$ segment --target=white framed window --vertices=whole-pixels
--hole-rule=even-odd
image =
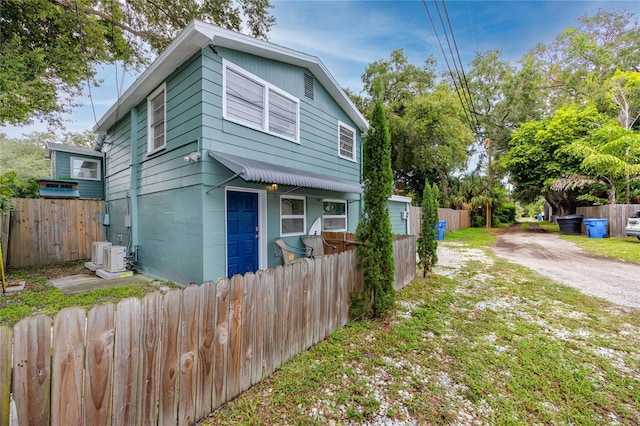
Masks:
[[[147,153],[153,153],[166,147],[166,138],[165,134],[166,130],[166,87],[164,84],[154,91],[147,99],[147,106],[148,140]]]
[[[323,201],[323,231],[340,232],[347,232],[347,200],[333,200],[327,199]]]
[[[232,63],[223,59],[223,118],[294,142],[299,143],[299,99],[276,87]]]
[[[305,234],[306,226],[306,201],[304,196],[281,196],[280,201],[281,236],[300,235]]]
[[[75,157],[70,157],[70,175],[73,179],[94,180],[100,180],[101,176],[100,161],[95,159],[91,159]]]
[[[356,161],[356,135],[355,130],[351,127],[341,122],[338,122],[338,151],[339,157],[347,159],[351,161]]]

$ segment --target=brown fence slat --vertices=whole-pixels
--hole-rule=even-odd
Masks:
[[[229,333],[227,381],[227,401],[240,394],[240,372],[242,360],[242,311],[243,281],[242,276],[234,275],[231,280],[229,319]]]
[[[51,318],[42,315],[26,318],[18,322],[14,327],[13,385],[13,397],[16,404],[17,414],[19,424],[30,425],[46,425],[50,424],[51,402],[50,396],[51,374]]]
[[[302,266],[302,291],[303,295],[302,299],[303,303],[303,330],[301,352],[312,346],[313,342],[313,313],[314,307],[312,298],[313,294],[313,280],[315,260],[311,259],[307,259]]]
[[[160,384],[158,415],[158,424],[176,424],[178,419],[178,395],[180,371],[179,363],[181,338],[181,315],[183,295],[183,289],[171,289],[164,296],[162,300],[162,327],[160,341],[160,352],[159,356],[160,376],[159,380]]]
[[[227,365],[229,338],[229,322],[230,294],[231,282],[226,278],[222,278],[216,284],[216,305],[215,344],[214,352],[215,356],[214,367],[214,395],[213,408],[216,409],[227,401]]]
[[[322,260],[325,256],[313,259],[312,291],[312,296],[311,294],[313,308],[312,319],[312,344],[318,343],[322,340],[321,335],[321,322],[322,300]]]
[[[196,421],[196,402],[198,363],[198,335],[199,331],[198,312],[198,306],[199,288],[195,285],[191,285],[183,290],[181,325],[180,376],[179,409],[178,407],[179,418],[178,425],[193,425]]]
[[[0,426],[9,426],[10,417],[11,376],[12,358],[13,345],[12,341],[13,329],[7,326],[0,326]]]
[[[111,409],[111,393],[113,369],[115,330],[115,309],[113,304],[102,304],[93,307],[88,313],[87,328],[87,343],[85,365],[85,397],[84,424],[97,426],[109,424]]]
[[[116,330],[114,353],[113,402],[113,425],[134,424],[138,408],[137,397],[138,393],[140,352],[140,343],[142,320],[142,305],[141,300],[134,298],[128,298],[119,302],[116,309]]]
[[[239,382],[239,387],[241,392],[247,389],[251,386],[251,382],[253,355],[253,335],[254,311],[253,306],[255,302],[254,298],[255,294],[254,288],[255,284],[255,275],[252,273],[246,273],[244,278],[242,302],[241,349],[241,357]]]
[[[84,346],[86,330],[86,313],[83,309],[76,307],[62,309],[54,318],[53,336],[54,340],[52,362],[52,389],[56,389],[51,396],[52,409],[51,414],[51,423],[54,426],[60,425],[83,424],[83,392]]]
[[[253,318],[252,349],[252,357],[253,355],[250,383],[250,385],[256,385],[262,378],[264,367],[264,353],[265,331],[265,313],[266,309],[265,290],[265,275],[264,271],[258,271],[255,276],[254,281],[254,297],[252,305],[254,313]]]
[[[200,286],[198,317],[199,328],[198,347],[198,375],[196,409],[196,414],[197,418],[202,418],[212,411],[214,375],[214,351],[216,308],[216,285],[211,281],[207,281]]]
[[[286,268],[277,265],[274,272],[274,328],[273,337],[274,341],[273,360],[273,369],[276,370],[283,364],[285,335],[285,322],[288,314],[285,310],[285,293],[284,272]]]
[[[263,355],[263,375],[269,375],[274,372],[277,367],[275,361],[276,348],[278,345],[277,337],[275,333],[276,325],[276,318],[277,312],[275,294],[276,280],[275,278],[276,270],[272,269],[264,270],[263,280],[264,290],[265,288],[264,323],[263,338],[264,342]]]
[[[138,413],[137,418],[139,423],[143,425],[150,424],[155,424],[157,420],[157,405],[159,394],[159,363],[160,333],[162,298],[160,292],[155,292],[146,294],[142,301],[142,314],[140,356],[140,367],[138,401]]]

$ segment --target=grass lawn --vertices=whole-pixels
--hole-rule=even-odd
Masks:
[[[75,261],[62,264],[7,270],[7,282],[16,283],[25,281],[25,290],[16,292],[0,293],[0,325],[13,325],[22,318],[32,315],[44,314],[52,317],[63,308],[73,306],[78,306],[88,309],[95,304],[109,302],[116,303],[123,298],[132,297],[142,297],[148,292],[158,290],[159,286],[152,284],[144,286],[135,285],[96,290],[88,292],[66,295],[61,291],[48,284],[49,279],[65,276],[85,273],[84,261]]]
[[[494,240],[494,234],[480,228],[448,233],[445,241],[438,243],[453,253],[446,264],[425,279],[417,279],[397,294],[396,306],[392,313],[382,320],[351,323],[308,351],[298,356],[273,375],[215,413],[203,425],[249,425],[296,424],[304,425],[347,424],[634,424],[640,424],[640,310],[622,308],[556,284],[526,269],[495,258],[486,248]]]

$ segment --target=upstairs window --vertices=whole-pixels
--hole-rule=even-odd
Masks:
[[[281,207],[280,211],[281,221],[281,236],[296,235],[304,234],[306,229],[306,214],[305,198],[298,196],[282,196],[280,202]]]
[[[163,85],[150,95],[147,99],[148,142],[147,152],[152,153],[164,148],[166,144],[165,131],[166,114],[165,103],[165,86]]]
[[[323,230],[333,232],[346,232],[347,228],[347,202],[344,200],[323,200]]]
[[[71,177],[75,179],[94,180],[100,180],[100,163],[98,160],[81,158],[75,157],[70,157],[70,163]]]
[[[297,143],[299,139],[299,103],[298,99],[246,71],[226,61],[222,61],[224,65],[223,118],[271,134],[290,140]]]
[[[339,122],[338,143],[339,141],[339,157],[347,159],[352,161],[356,161],[356,149],[355,130],[343,123]]]

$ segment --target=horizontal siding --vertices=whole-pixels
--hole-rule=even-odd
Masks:
[[[300,144],[221,119],[222,87],[222,62],[220,57],[205,50],[203,64],[204,75],[203,88],[207,102],[203,106],[204,126],[203,131],[205,147],[215,150],[253,158],[257,158],[287,166],[331,175],[351,180],[358,181],[360,174],[360,164],[338,157],[338,121],[344,122],[356,129],[355,125],[319,83],[315,81],[315,100],[305,99],[303,79],[308,70],[298,67],[224,49],[219,49],[220,55],[250,72],[284,90],[300,99]],[[360,162],[360,136],[357,130],[357,157]]]
[[[105,153],[105,199],[110,200],[124,197],[130,188],[130,165],[131,161],[130,150],[130,133],[131,121],[129,113],[116,124],[108,133],[107,141],[102,148]]]
[[[401,212],[408,210],[407,203],[389,200],[388,202],[389,212],[392,230],[393,234],[398,235],[403,235],[407,234],[407,226],[408,220],[401,218]]]

